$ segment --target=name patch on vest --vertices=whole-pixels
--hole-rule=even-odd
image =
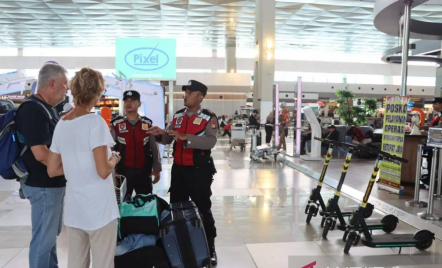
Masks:
[[[148,128],[148,124],[144,123],[142,125],[142,130],[148,130],[149,126]]]
[[[193,124],[196,125],[201,125],[202,120],[203,119],[198,117],[194,119]]]

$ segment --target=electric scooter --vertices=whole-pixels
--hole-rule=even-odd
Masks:
[[[435,234],[427,230],[420,230],[413,234],[371,235],[367,224],[364,219],[365,209],[381,165],[382,161],[390,161],[407,163],[407,160],[376,149],[360,145],[360,148],[364,147],[371,152],[378,154],[377,160],[363,199],[358,209],[353,212],[346,229],[347,237],[343,237],[346,239],[346,244],[344,249],[344,253],[348,253],[352,245],[358,245],[360,239],[364,245],[374,248],[393,247],[400,247],[399,254],[401,251],[402,247],[415,247],[420,250],[425,250],[432,246],[432,242],[435,238]],[[361,240],[361,232],[365,237]]]
[[[326,206],[320,193],[321,191],[326,172],[330,161],[332,157],[332,153],[334,148],[342,148],[349,149],[355,146],[344,143],[336,141],[329,140],[325,140],[315,137],[316,141],[317,140],[323,141],[329,144],[329,147],[326,155],[325,160],[322,171],[319,178],[318,183],[316,187],[312,189],[309,200],[306,206],[305,213],[307,214],[306,223],[310,223],[312,217],[316,217],[318,213],[322,216],[326,215]],[[336,213],[335,217],[339,218],[348,217],[352,215],[352,211],[348,211],[342,212],[339,209]],[[324,227],[325,218],[323,218],[321,222],[321,227]],[[341,174],[341,179],[345,178],[345,173]],[[321,207],[321,211],[319,210]]]
[[[358,148],[356,145],[339,142],[315,137],[315,139],[330,144],[334,144],[337,146],[348,149],[345,160],[340,179],[337,186],[334,197],[329,199],[326,207],[323,211],[321,224],[324,228],[322,236],[323,238],[327,238],[329,230],[334,230],[336,226],[337,221],[339,220],[340,225],[346,225],[346,220],[345,222],[344,216],[349,216],[352,214],[348,212],[345,213],[341,212],[338,202],[340,197],[341,190],[346,177],[347,172],[351,162],[353,151]],[[369,206],[373,209],[371,210],[367,210],[364,216],[367,218],[371,216],[373,211],[374,206],[370,204]]]
[[[344,217],[353,213],[344,212],[346,213],[341,212],[338,203],[340,196],[341,191],[346,174],[352,158],[352,154],[354,150],[361,151],[364,149],[355,145],[344,143],[340,143],[340,146],[348,148],[348,150],[346,158],[339,183],[333,198],[329,199],[326,209],[324,211],[323,218],[322,222],[325,222],[322,237],[327,239],[328,232],[335,229],[337,221],[339,220],[338,229],[345,231],[347,226]],[[374,230],[381,229],[388,233],[389,233],[395,230],[399,221],[398,218],[392,215],[388,215],[380,220],[379,219],[367,220],[367,226],[369,230]],[[364,212],[364,218],[369,218],[373,214],[374,206],[371,204],[367,204],[366,209]],[[328,143],[336,143],[338,142],[327,140],[323,140],[323,142]],[[346,233],[344,233],[344,241],[346,238]]]

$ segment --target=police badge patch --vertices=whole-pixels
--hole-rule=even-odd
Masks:
[[[211,127],[212,129],[216,129],[217,127],[217,122],[215,118],[213,117],[210,122]]]
[[[142,130],[146,130],[147,131],[149,127],[148,128],[148,124],[144,123],[142,125]]]
[[[127,133],[128,131],[126,127],[126,123],[122,123],[118,125],[119,128],[119,132],[122,133]]]
[[[183,120],[183,117],[179,117],[176,121],[176,125],[181,125]]]

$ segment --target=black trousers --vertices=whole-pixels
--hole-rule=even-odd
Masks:
[[[132,196],[133,191],[135,190],[136,194],[147,194],[152,193],[153,188],[152,181],[150,175],[152,171],[152,165],[147,166],[142,168],[128,168],[126,167],[122,170],[118,170],[117,172],[122,175],[126,177],[127,181],[127,191],[125,197],[125,199]]]
[[[273,127],[271,126],[265,126],[266,138],[266,142],[268,145],[271,141],[273,133]]]
[[[224,132],[222,136],[223,138],[225,135],[229,135],[227,136],[231,137],[231,131],[227,130],[224,130]]]
[[[208,238],[213,238],[217,236],[214,217],[213,216],[211,210],[212,203],[210,198],[212,194],[211,185],[213,181],[214,169],[212,165],[210,164],[198,166],[186,166],[173,164],[172,168],[172,172],[170,192],[170,203],[189,201],[189,197],[195,204],[197,206],[202,218],[205,231]]]

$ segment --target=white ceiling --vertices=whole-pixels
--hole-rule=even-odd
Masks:
[[[113,46],[116,37],[176,37],[180,46],[200,47],[224,47],[226,43],[235,44],[241,47],[253,47],[255,20],[255,0],[53,0],[0,0],[0,46],[11,47],[32,47]],[[325,0],[276,0],[276,48],[333,50],[357,53],[364,52],[380,52],[398,45],[397,38],[386,35],[376,30],[373,24],[373,1]],[[440,0],[435,0],[413,10],[413,17],[431,21],[442,21],[442,9]]]

